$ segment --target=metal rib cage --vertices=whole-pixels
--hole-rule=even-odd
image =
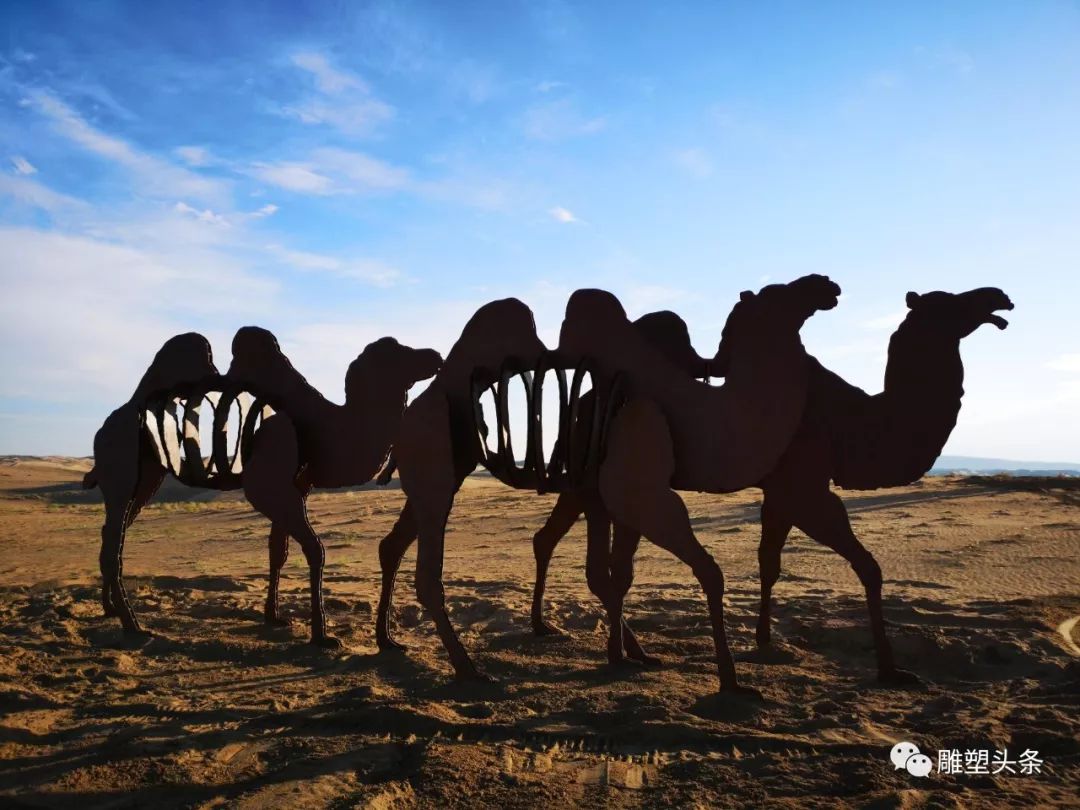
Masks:
[[[472,377],[473,414],[481,464],[499,480],[517,489],[535,489],[538,493],[557,492],[594,486],[606,443],[608,427],[614,414],[627,398],[627,387],[622,373],[605,380],[593,362],[586,358],[572,366],[556,352],[543,352],[533,368],[514,357],[505,359],[497,371],[481,367],[474,370]],[[509,393],[515,378],[521,379],[526,401],[527,424],[524,459],[520,464],[516,458],[510,427]],[[554,374],[558,387],[558,434],[550,456],[545,455],[543,438],[543,388],[548,374]],[[486,392],[494,396],[497,446],[493,452],[486,441],[489,431],[480,399]],[[586,374],[593,388],[582,395]],[[572,367],[574,372],[568,384],[567,373]]]
[[[234,489],[241,486],[243,467],[250,456],[255,433],[262,421],[275,412],[268,398],[257,395],[247,387],[221,376],[214,376],[189,385],[154,394],[145,402],[144,427],[151,435],[162,463],[177,479],[190,486],[217,489]],[[203,456],[201,425],[204,405],[209,406],[212,429],[212,443],[208,456]],[[235,404],[239,416],[234,441],[229,443],[229,422]]]

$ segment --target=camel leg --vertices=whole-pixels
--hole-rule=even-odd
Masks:
[[[434,386],[426,391],[406,410],[395,446],[400,480],[415,522],[418,543],[416,563],[415,587],[418,600],[432,618],[458,679],[483,679],[456,634],[447,614],[442,576],[446,525],[455,495],[464,479],[475,467],[477,462],[469,449],[476,436],[471,432],[455,437],[448,399]]]
[[[610,567],[612,521],[600,500],[594,497],[585,502],[585,513],[587,524],[586,577],[589,589],[601,601],[607,615],[609,632],[607,644],[607,656],[610,664],[619,665],[625,662],[623,643],[621,605],[614,600]]]
[[[771,637],[771,598],[772,590],[780,574],[781,552],[792,527],[792,523],[769,495],[767,489],[761,510],[761,537],[758,552],[761,600],[756,633],[757,646],[761,648],[769,645]]]
[[[139,478],[135,493],[128,507],[123,536],[120,541],[120,550],[118,562],[118,578],[122,583],[123,573],[123,545],[127,530],[133,523],[142,509],[156,493],[165,475],[165,470],[151,449],[149,454],[144,453],[140,463]],[[111,588],[104,588],[103,592],[108,595],[105,601],[105,616],[119,616],[123,613],[120,606],[121,596]]]
[[[269,559],[269,577],[267,598],[264,610],[264,620],[266,624],[275,627],[284,627],[289,625],[289,621],[280,617],[279,612],[279,587],[281,571],[288,558],[289,550],[289,535],[284,525],[280,523],[272,523],[268,541]]]
[[[142,505],[151,498],[160,483],[163,473],[158,460],[144,444],[137,410],[125,405],[112,413],[95,438],[95,460],[99,470],[98,483],[102,493],[106,514],[101,533],[102,541],[99,556],[99,565],[102,577],[102,602],[106,615],[118,616],[126,634],[143,632],[131,608],[122,579],[122,553],[127,528],[133,521]]]
[[[139,437],[137,481],[126,508],[123,529],[124,536],[119,539],[118,577],[122,582],[122,548],[127,529],[132,525],[144,506],[150,501],[160,486],[166,472],[149,440],[141,431]],[[115,591],[111,582],[103,582],[102,591],[103,615],[107,617],[120,617],[123,612],[121,595]],[[116,501],[120,501],[123,485],[118,489],[114,488],[109,494]],[[120,512],[125,510],[116,503],[113,511]],[[110,474],[111,470],[105,470],[106,478]]]
[[[472,661],[457,635],[449,619],[445,606],[445,595],[442,580],[445,534],[445,528],[453,501],[454,489],[439,488],[425,492],[420,498],[416,497],[418,490],[410,486],[408,495],[413,502],[418,531],[418,547],[416,569],[416,591],[418,599],[434,620],[437,631],[449,657],[457,678],[464,680],[481,680],[485,678]]]
[[[417,537],[417,530],[411,507],[411,501],[407,501],[391,531],[380,541],[379,552],[382,580],[376,619],[376,639],[379,650],[387,650],[391,649],[404,650],[405,646],[394,639],[391,616],[394,585],[403,555]]]
[[[327,634],[323,597],[322,580],[325,561],[325,549],[322,541],[310,525],[305,508],[300,515],[294,515],[289,524],[289,532],[299,543],[309,566],[309,574],[311,609],[311,644],[328,649],[337,649],[341,647],[340,641]]]
[[[111,609],[110,614],[119,617],[125,633],[138,633],[143,632],[131,608],[122,580],[122,554],[130,503],[130,498],[110,493],[106,497],[106,518],[102,530],[102,542],[99,557],[99,563],[103,584],[104,601],[107,607]]]
[[[560,635],[564,632],[543,618],[543,600],[548,569],[555,547],[570,530],[584,511],[584,506],[579,497],[572,492],[565,492],[560,495],[545,524],[534,536],[533,541],[534,556],[536,563],[536,573],[531,612],[531,621],[534,634],[538,636]]]
[[[795,525],[814,540],[835,551],[847,560],[859,578],[866,592],[870,623],[875,645],[879,681],[886,683],[905,684],[918,682],[918,678],[912,673],[896,667],[891,646],[885,630],[881,604],[882,576],[879,564],[853,533],[844,504],[836,494],[825,490],[812,500],[801,504],[795,514]]]
[[[340,642],[327,634],[322,594],[322,582],[325,552],[322,542],[309,523],[306,508],[306,490],[302,490],[296,479],[300,468],[298,443],[295,428],[286,415],[278,413],[265,420],[256,433],[251,455],[245,466],[243,480],[244,493],[251,505],[271,521],[272,530],[283,529],[300,544],[308,564],[311,596],[311,643],[331,649],[340,647]]]
[[[633,559],[640,541],[641,533],[617,522],[614,527],[611,558],[610,562],[612,598],[617,603],[620,616],[626,595],[633,581]],[[657,667],[662,665],[661,660],[645,653],[635,635],[623,616],[621,620],[622,642],[625,649],[627,658],[647,666]]]
[[[606,458],[600,470],[600,494],[607,509],[616,522],[625,524],[675,556],[690,567],[705,593],[709,607],[721,692],[760,695],[755,690],[739,685],[724,626],[723,604],[724,578],[720,568],[693,534],[685,504],[669,486],[675,469],[673,444],[664,415],[656,404],[647,400],[631,400],[618,413],[612,423]]]

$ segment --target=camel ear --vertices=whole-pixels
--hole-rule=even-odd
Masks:
[[[912,292],[908,292],[906,296],[906,303],[908,307],[913,309],[917,304],[919,302],[920,298],[919,294]]]
[[[748,301],[754,298],[754,293],[751,291],[743,291],[740,295],[740,301]]]

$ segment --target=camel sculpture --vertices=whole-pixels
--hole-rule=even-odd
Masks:
[[[1000,290],[984,289],[956,295],[946,293],[908,294],[909,316],[891,341],[885,393],[873,397],[848,384],[814,360],[803,426],[775,469],[759,484],[765,492],[759,560],[762,594],[756,641],[761,648],[769,644],[771,590],[779,575],[781,550],[792,526],[797,526],[817,541],[839,552],[852,566],[865,588],[878,661],[878,677],[883,682],[904,683],[916,680],[915,676],[897,668],[884,628],[881,607],[881,568],[853,534],[841,501],[827,489],[831,479],[843,488],[864,489],[904,485],[922,477],[936,459],[954,427],[962,393],[962,366],[956,364],[959,341],[984,322],[1004,329],[1008,323],[993,312],[1013,306]],[[555,547],[586,509],[580,493],[562,492],[547,521],[534,538],[537,575],[532,604],[532,626],[537,636],[560,632],[543,618],[543,596],[547,569]],[[667,320],[664,333],[647,336],[686,356],[693,351],[684,327]],[[933,358],[940,370],[933,371],[922,352]],[[723,374],[716,360],[709,365],[712,373]],[[700,367],[691,358],[688,369]]]
[[[774,470],[762,480],[761,537],[759,549],[761,604],[756,636],[759,647],[769,644],[771,591],[780,574],[780,554],[792,526],[840,554],[852,566],[866,592],[880,681],[915,681],[917,676],[897,668],[885,629],[881,604],[882,574],[879,564],[853,533],[843,501],[829,489],[830,480],[843,489],[863,490],[907,485],[921,478],[938,458],[956,423],[964,391],[960,342],[984,323],[1003,329],[1009,324],[995,312],[1014,309],[1011,300],[998,288],[980,288],[957,294],[937,291],[923,294],[907,293],[906,303],[910,310],[890,340],[883,392],[872,396],[814,362],[804,424]]]
[[[604,529],[603,543],[590,541],[590,548],[606,546],[612,520],[615,524],[613,547],[636,546],[642,534],[690,565],[708,597],[721,691],[754,692],[738,684],[723,625],[723,578],[719,568],[693,535],[685,508],[671,487],[723,492],[740,489],[761,480],[773,467],[798,429],[806,395],[810,362],[799,337],[801,326],[817,311],[836,307],[840,287],[823,276],[808,276],[789,284],[767,286],[759,293],[744,292],[724,332],[728,341],[725,385],[714,388],[692,379],[637,332],[614,295],[598,290],[580,290],[570,297],[560,336],[559,361],[571,368],[587,360],[595,371],[598,395],[611,401],[618,382],[630,397],[603,426],[606,456],[597,456],[598,507],[589,524]],[[418,536],[416,588],[419,601],[431,614],[458,678],[480,676],[453,629],[446,612],[442,581],[443,544],[447,519],[461,481],[485,456],[477,432],[467,369],[494,368],[512,354],[519,367],[534,368],[542,350],[529,309],[515,301],[518,309],[493,333],[467,327],[436,380],[407,410],[394,451],[407,503],[394,529],[380,545],[380,558]],[[623,635],[621,581],[630,579],[613,568],[594,574],[610,581],[602,590],[609,620],[609,657],[622,657]],[[586,568],[607,568],[605,556]],[[457,373],[440,381],[453,363]],[[516,351],[508,346],[511,341],[526,344]]]
[[[140,631],[122,585],[122,551],[125,532],[169,471],[185,484],[212,489],[242,489],[250,504],[271,521],[269,586],[264,615],[270,625],[284,624],[278,614],[278,586],[281,569],[287,559],[289,535],[302,546],[310,572],[312,644],[332,648],[340,644],[327,633],[322,597],[323,544],[307,520],[306,499],[313,487],[338,487],[367,483],[384,467],[405,407],[409,387],[437,372],[442,358],[432,349],[411,349],[388,337],[371,343],[350,365],[345,379],[346,403],[339,406],[325,399],[288,361],[271,332],[257,327],[243,327],[233,339],[233,361],[226,375],[217,375],[205,338],[195,335],[172,338],[190,349],[201,349],[205,363],[200,367],[189,361],[178,374],[161,351],[131,400],[111,415],[95,438],[95,468],[85,477],[84,486],[100,486],[105,497],[106,519],[102,532],[103,601],[106,615],[118,615],[126,632]],[[208,401],[214,409],[213,445],[208,464],[199,445],[199,408]],[[240,407],[236,449],[230,458],[226,445],[226,422],[233,402]]]
[[[596,493],[586,490],[567,490],[560,493],[544,525],[532,538],[536,572],[530,615],[531,625],[536,636],[558,635],[562,632],[543,617],[543,600],[550,561],[557,545],[579,519],[590,510]],[[647,314],[633,322],[637,331],[676,366],[694,378],[706,378],[714,375],[712,361],[697,354],[692,345],[687,325],[681,317],[671,311],[659,311]],[[624,622],[623,641],[629,659],[652,665],[659,664],[658,660],[644,653],[630,629]],[[606,547],[597,551],[609,551]]]
[[[536,557],[536,582],[532,612],[533,627],[538,636],[560,632],[543,619],[542,599],[548,566],[555,547],[582,514],[601,507],[595,503],[595,492],[587,488],[567,489],[561,493],[545,527],[534,538],[534,553]],[[634,321],[635,328],[672,363],[693,377],[702,378],[710,375],[710,361],[698,355],[692,346],[686,323],[675,312],[657,311],[645,315]],[[393,595],[393,584],[403,555],[415,537],[395,533],[392,538],[401,542],[387,543],[382,561],[383,583],[376,618],[377,643],[381,649],[404,649],[402,645],[393,638],[390,613]],[[630,628],[623,623],[623,640],[628,658],[644,663],[655,663],[656,659],[645,656]],[[610,552],[605,545],[592,548],[590,554],[594,573],[599,567],[599,560]],[[589,391],[581,397],[579,410],[583,416],[591,411],[596,392]],[[599,590],[603,583],[595,576],[588,579],[590,586]],[[570,463],[584,463],[580,457]]]

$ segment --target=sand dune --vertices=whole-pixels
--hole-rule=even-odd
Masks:
[[[695,529],[726,572],[730,638],[744,679],[766,695],[763,703],[718,699],[705,603],[688,570],[656,548],[643,544],[627,614],[646,648],[666,662],[662,670],[613,669],[604,664],[602,610],[584,586],[584,530],[576,529],[555,554],[549,591],[549,614],[568,636],[533,639],[527,617],[533,570],[530,539],[553,499],[509,491],[488,478],[469,479],[455,509],[447,542],[446,589],[452,620],[495,684],[456,685],[433,631],[412,597],[411,552],[399,581],[396,615],[408,654],[376,655],[371,625],[378,584],[377,544],[402,506],[400,491],[315,494],[309,508],[327,547],[327,604],[331,625],[347,647],[337,655],[306,646],[306,571],[295,549],[283,580],[283,607],[293,627],[273,631],[260,624],[266,565],[266,524],[233,494],[214,494],[194,501],[183,488],[168,489],[130,531],[125,556],[126,583],[151,638],[133,642],[100,613],[96,570],[101,508],[79,485],[85,460],[0,459],[0,802],[6,806],[79,807],[525,807],[577,805],[623,807],[917,807],[1074,806],[1080,785],[1080,653],[1076,626],[1080,611],[1080,521],[1075,492],[1038,483],[936,479],[901,490],[847,495],[854,527],[886,572],[885,608],[900,663],[922,675],[925,685],[905,692],[878,688],[860,586],[842,559],[796,533],[784,554],[784,574],[776,589],[774,649],[755,651],[757,491],[724,497],[687,495]],[[902,738],[933,754],[947,748],[1036,749],[1044,761],[1041,774],[912,776],[891,766],[888,749]]]

